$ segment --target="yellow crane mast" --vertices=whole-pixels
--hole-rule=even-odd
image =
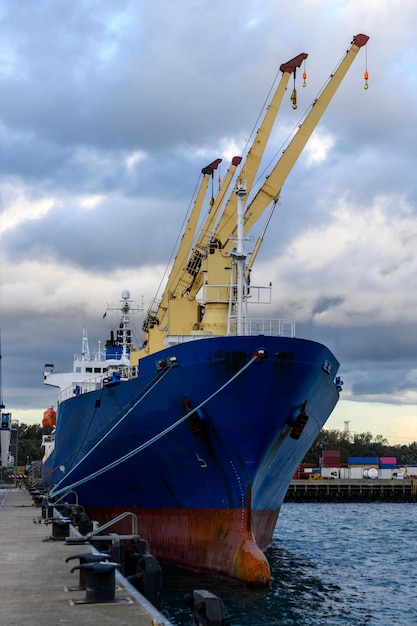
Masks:
[[[335,71],[330,77],[325,87],[319,96],[314,102],[304,121],[299,127],[297,132],[287,147],[279,160],[247,208],[244,217],[244,229],[245,235],[259,218],[272,201],[277,201],[282,187],[285,181],[337,90],[361,47],[367,43],[369,37],[362,34],[354,36],[350,48]],[[212,238],[220,242],[223,255],[227,257],[233,242],[229,241],[235,230],[235,224],[230,221],[221,220]],[[194,298],[204,283],[202,274],[195,278],[193,287],[189,294],[190,298]]]
[[[193,248],[191,248],[209,180],[220,163],[221,159],[215,161],[202,170],[203,178],[198,195],[182,239],[161,299],[152,301],[143,324],[143,329],[146,333],[145,352],[150,353],[163,348],[165,334],[180,335],[190,333],[189,320],[194,320],[192,329],[197,330],[199,326],[200,307],[195,298],[185,298],[201,268],[201,263],[219,216],[226,195],[236,169],[241,162],[241,157],[234,157],[218,195],[213,202]],[[269,138],[290,77],[308,56],[305,52],[281,65],[282,76],[273,96],[245,161],[245,178],[252,186]],[[233,219],[235,200],[233,192],[229,197],[222,215],[223,222]]]
[[[209,178],[219,160],[210,165],[211,173],[203,171],[204,176],[199,196],[184,235],[165,290],[161,302],[149,310],[143,327],[146,332],[145,346],[137,355],[138,359],[142,353],[152,353],[163,348],[172,335],[174,343],[182,336],[197,334],[226,334],[228,329],[228,316],[230,312],[230,296],[235,283],[232,273],[231,252],[234,246],[233,236],[235,232],[236,194],[233,190],[221,212],[225,196],[240,158],[235,157],[219,193],[211,208],[193,246],[196,228]],[[276,202],[285,181],[360,49],[367,43],[369,36],[359,34],[354,37],[350,48],[316,100],[288,146],[244,212],[244,233],[245,235],[271,204]],[[244,164],[242,164],[236,185],[241,179],[249,193],[252,187],[286,88],[291,75],[307,56],[303,53],[281,66],[282,76]],[[204,293],[202,305],[197,301],[197,294],[204,285]],[[257,253],[261,239],[256,248]]]

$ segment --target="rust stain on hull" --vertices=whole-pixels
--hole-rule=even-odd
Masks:
[[[254,512],[250,515],[246,509],[169,509],[155,510],[128,509],[138,517],[138,533],[149,542],[151,553],[162,562],[168,562],[201,571],[214,572],[239,580],[254,588],[263,588],[269,586],[271,577],[269,565],[263,551],[270,543],[278,515],[277,511]],[[88,508],[87,512],[91,519],[99,520],[100,524],[110,520],[126,510],[121,508],[103,509]],[[112,532],[130,533],[129,521],[118,523]]]

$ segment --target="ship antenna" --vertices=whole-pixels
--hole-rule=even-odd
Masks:
[[[3,402],[2,385],[2,365],[1,358],[2,360],[1,351],[1,334],[0,336],[0,410],[4,409],[6,407],[5,406]]]
[[[82,360],[85,361],[89,361],[90,359],[90,355],[88,339],[87,333],[85,327],[83,328],[82,345]]]

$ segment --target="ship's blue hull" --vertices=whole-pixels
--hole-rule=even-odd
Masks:
[[[241,565],[243,544],[245,556],[266,548],[272,536],[279,510],[292,476],[336,404],[339,395],[334,380],[339,364],[330,351],[322,345],[301,339],[254,336],[248,337],[215,337],[181,344],[140,360],[138,377],[71,398],[59,404],[54,451],[44,464],[43,477],[45,485],[55,485],[55,492],[69,488],[74,489],[86,511],[102,522],[123,511],[129,510],[139,515],[139,533],[150,541],[152,551],[159,558],[202,569],[213,570],[244,579],[248,578]],[[299,439],[294,438],[302,415]]]

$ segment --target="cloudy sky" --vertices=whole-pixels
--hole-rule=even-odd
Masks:
[[[201,168],[217,158],[223,159],[219,175],[225,175],[231,156],[241,154],[281,64],[300,53],[307,52],[307,87],[297,76],[298,110],[292,110],[288,91],[278,117],[267,158],[273,158],[343,56],[355,34],[364,32],[371,37],[366,50],[362,48],[305,150],[287,180],[252,276],[252,283],[273,283],[273,306],[267,315],[296,320],[297,335],[324,342],[338,357],[345,383],[342,399],[327,426],[382,434],[395,444],[417,440],[417,176],[417,2],[410,0],[295,0],[288,4],[272,0],[176,0],[0,0],[0,203],[1,323],[3,401],[15,419],[26,422],[41,421],[43,410],[55,402],[55,391],[41,383],[44,363],[54,363],[56,369],[71,369],[73,353],[80,352],[82,327],[87,326],[91,348],[118,319],[101,319],[108,303],[117,303],[122,289],[129,289],[134,300],[147,306],[159,287],[199,179]],[[364,90],[364,69],[369,71],[369,90]]]

